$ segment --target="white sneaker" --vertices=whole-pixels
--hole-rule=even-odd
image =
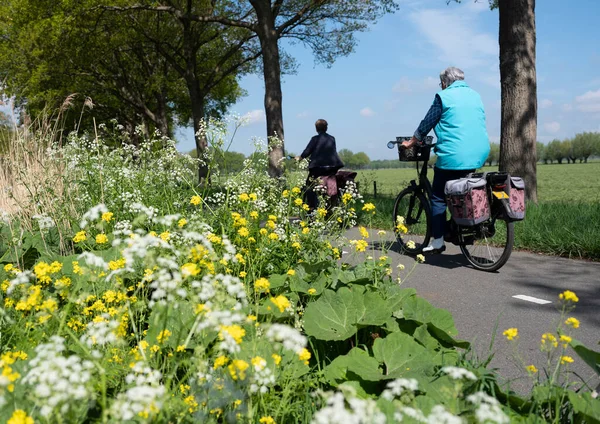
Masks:
[[[435,253],[441,252],[445,250],[445,245],[443,236],[435,239],[426,247],[422,249],[422,252],[424,253],[433,252],[437,252]]]

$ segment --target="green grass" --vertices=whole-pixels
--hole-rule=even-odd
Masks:
[[[528,203],[526,219],[515,224],[515,248],[524,250],[575,258],[582,258],[600,261],[600,162],[593,162],[586,164],[538,165],[538,205]],[[378,228],[392,229],[392,217],[395,195],[405,187],[411,179],[416,179],[416,171],[412,169],[385,169],[387,170],[360,171],[358,179],[361,193],[365,196],[365,200],[374,202],[377,207],[377,213],[372,224]],[[377,182],[377,198],[373,198],[373,181]],[[496,167],[487,167],[483,170],[494,171]],[[429,172],[429,178],[433,178],[433,173]]]

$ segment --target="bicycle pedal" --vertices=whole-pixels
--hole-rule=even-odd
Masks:
[[[446,249],[446,247],[445,245],[440,248],[436,249],[424,250],[428,248],[423,248],[422,253],[425,254],[439,254],[443,253]]]

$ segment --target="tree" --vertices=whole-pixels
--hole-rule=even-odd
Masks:
[[[536,159],[538,162],[543,161],[546,163],[545,151],[545,147],[546,147],[543,143],[539,142],[537,142],[536,145]]]
[[[595,140],[600,138],[600,134],[598,133],[584,132],[576,135],[572,142],[573,146],[573,153],[575,157],[586,163],[589,157],[594,154],[595,146]]]
[[[562,164],[562,160],[565,158],[564,154],[564,150],[561,145],[561,140],[556,139],[551,141],[546,148],[546,152],[547,156],[551,163],[554,159],[560,164]]]
[[[567,159],[567,163],[571,163],[571,161],[575,162],[573,157],[572,150],[572,141],[567,139],[564,139],[560,144],[561,155],[562,157]]]
[[[347,149],[342,149],[338,151],[338,154],[343,163],[344,163],[345,167],[350,167],[353,162],[354,154],[351,150]]]
[[[490,143],[490,152],[486,161],[486,163],[490,166],[492,166],[494,161],[497,162],[499,158],[500,146],[499,144],[495,143]]]
[[[198,11],[189,15],[190,19],[247,29],[258,36],[262,52],[262,64],[265,87],[264,105],[266,114],[267,134],[269,142],[269,173],[273,176],[280,176],[282,171],[281,162],[284,155],[284,135],[281,82],[282,62],[286,55],[280,51],[279,39],[288,38],[310,47],[313,51],[318,62],[332,64],[337,57],[351,54],[356,43],[354,32],[366,30],[368,23],[373,22],[384,14],[395,11],[398,7],[395,0],[253,0],[234,2],[223,0],[209,2],[199,2]],[[168,8],[171,6],[156,6],[155,10]]]
[[[501,142],[499,169],[521,177],[525,180],[527,199],[537,203],[536,150],[537,126],[537,99],[536,52],[535,0],[504,0],[497,2],[499,17],[500,72],[501,84]]]
[[[363,152],[359,152],[355,154],[354,154],[352,162],[355,164],[353,165],[359,169],[365,168],[364,167],[368,166],[371,161],[367,154]]]

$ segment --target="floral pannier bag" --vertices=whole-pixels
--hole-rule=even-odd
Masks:
[[[490,206],[487,193],[487,182],[485,178],[479,177],[474,178],[464,178],[448,181],[445,187],[445,192],[447,205],[451,213],[452,218],[458,225],[465,226],[473,226],[490,219]]]
[[[518,177],[513,177],[511,176],[507,182],[507,186],[506,190],[509,197],[508,201],[504,201],[503,203],[507,217],[511,221],[517,221],[525,219],[525,184],[522,178]]]

